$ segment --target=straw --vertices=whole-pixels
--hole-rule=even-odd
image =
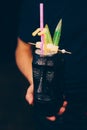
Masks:
[[[44,16],[43,11],[43,3],[40,3],[40,24],[41,32],[43,30],[44,26],[44,17],[43,14]],[[41,35],[41,44],[42,42],[41,47],[41,55],[43,55],[43,49],[44,39],[44,35]]]

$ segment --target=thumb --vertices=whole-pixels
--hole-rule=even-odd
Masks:
[[[28,103],[31,105],[33,104],[33,99],[34,101],[33,96],[33,87],[31,85],[27,90],[25,97]]]

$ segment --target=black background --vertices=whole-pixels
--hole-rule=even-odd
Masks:
[[[32,130],[36,127],[34,126],[33,128],[32,111],[32,107],[28,105],[28,104],[25,99],[25,95],[27,88],[29,84],[28,83],[24,77],[19,71],[15,63],[15,50],[17,43],[18,22],[19,20],[19,13],[21,2],[21,0],[1,0],[0,3],[0,130],[25,130],[27,129]],[[71,15],[70,15],[71,17],[73,16]],[[68,35],[68,34],[69,33],[65,34]],[[71,46],[70,43],[69,45]],[[65,30],[67,30],[66,28]],[[74,72],[73,70],[72,72]],[[68,69],[69,71],[69,68]]]
[[[32,113],[31,108],[27,103],[25,100],[25,93],[28,86],[28,84],[26,80],[19,71],[15,63],[15,50],[17,43],[17,35],[18,25],[19,13],[21,2],[21,0],[2,0],[4,1],[0,1],[0,130],[21,130],[29,127],[29,130],[32,126],[31,115],[30,113]],[[29,117],[28,115],[29,113]]]

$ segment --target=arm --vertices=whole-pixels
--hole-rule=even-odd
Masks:
[[[34,87],[33,82],[32,67],[32,58],[33,60],[32,53],[32,49],[31,45],[27,44],[24,42],[19,38],[18,37],[18,42],[17,47],[15,53],[16,63],[19,69],[25,77],[26,77],[30,84],[29,88],[27,90],[26,96],[26,100],[27,100],[29,104],[33,104],[33,93]],[[63,105],[60,109],[58,113],[59,115],[63,114],[67,105],[67,103],[68,102],[64,101]],[[49,120],[54,121],[56,118],[57,117],[54,116],[50,117],[45,117]]]
[[[30,85],[27,91],[26,95],[26,99],[31,105],[33,101],[33,83],[32,68],[32,58],[33,60],[32,53],[32,49],[31,45],[27,44],[19,38],[18,37],[17,49],[16,47],[15,55],[16,63],[18,67],[21,72],[26,78],[29,82],[30,84]]]
[[[30,84],[34,83],[33,82],[32,75],[32,50],[31,45],[27,44],[24,42],[19,38],[18,39],[17,47],[15,53],[16,63],[19,69],[25,77],[26,77]]]

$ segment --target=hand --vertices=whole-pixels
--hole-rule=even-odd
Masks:
[[[60,109],[58,113],[56,114],[61,115],[65,112],[68,102],[66,101],[64,101],[63,104]],[[52,116],[50,117],[46,117],[47,119],[51,121],[55,121],[56,120],[56,116]]]
[[[33,99],[33,94],[34,88],[33,83],[32,86],[31,84],[27,90],[26,97],[27,102],[31,105],[33,105],[34,97]],[[60,115],[61,115],[65,112],[66,108],[66,107],[68,103],[67,101],[64,101],[62,106],[57,114]],[[56,116],[50,116],[52,117],[47,117],[45,118],[51,121],[55,121],[56,120]]]
[[[26,97],[27,102],[31,105],[33,105],[34,98],[33,97],[34,87],[32,83],[28,88],[26,94],[25,99]]]

